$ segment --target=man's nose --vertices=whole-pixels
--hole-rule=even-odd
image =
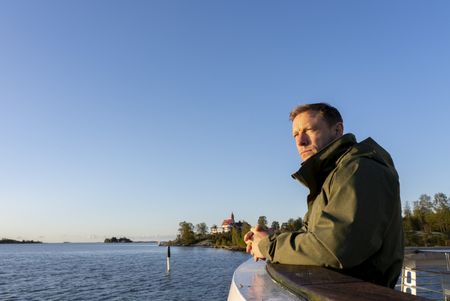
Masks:
[[[296,140],[297,145],[302,146],[308,145],[309,141],[309,140],[308,136],[303,133],[299,133],[296,138],[297,142]]]

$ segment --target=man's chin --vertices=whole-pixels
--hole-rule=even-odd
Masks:
[[[301,157],[303,162],[310,158],[310,157],[315,154],[311,151],[305,151],[307,152],[303,152],[301,155]]]

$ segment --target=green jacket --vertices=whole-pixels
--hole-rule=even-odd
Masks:
[[[322,266],[340,270],[345,274],[388,287],[394,287],[401,270],[403,259],[403,234],[398,176],[390,155],[370,137],[358,144],[353,134],[347,134],[333,142],[304,162],[299,171],[291,175],[310,189],[310,193],[307,198],[308,210],[304,218],[304,226],[300,231],[271,236],[260,241],[259,248],[266,259],[274,263]]]

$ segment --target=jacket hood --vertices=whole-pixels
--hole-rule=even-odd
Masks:
[[[354,146],[350,152],[351,155],[357,157],[364,157],[375,160],[381,164],[386,166],[390,168],[394,168],[394,164],[392,159],[390,155],[387,151],[371,138],[369,137]]]
[[[348,157],[349,159],[361,157],[367,158],[375,161],[382,165],[386,166],[396,177],[398,180],[398,174],[395,168],[392,158],[388,152],[375,141],[370,137],[354,145],[349,152],[349,156],[341,157],[342,161],[346,159]]]

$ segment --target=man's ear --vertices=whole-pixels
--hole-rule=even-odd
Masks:
[[[343,123],[341,122],[339,122],[335,124],[334,128],[336,136],[339,137],[343,135],[344,130]]]

